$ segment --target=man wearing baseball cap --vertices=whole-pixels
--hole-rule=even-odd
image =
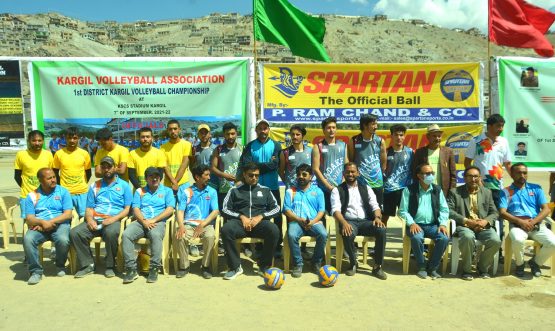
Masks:
[[[444,146],[440,146],[443,136],[443,132],[437,124],[428,125],[426,135],[428,142],[427,146],[417,149],[414,155],[414,160],[412,164],[412,173],[415,179],[418,180],[415,170],[418,165],[428,163],[432,168],[435,174],[433,183],[440,186],[445,196],[447,196],[450,189],[456,187],[456,165],[453,152],[451,148]]]

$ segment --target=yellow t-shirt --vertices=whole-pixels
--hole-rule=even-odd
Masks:
[[[178,170],[182,163],[184,156],[190,157],[192,153],[192,144],[186,140],[180,139],[180,141],[174,144],[175,143],[168,142],[161,146],[161,150],[164,152],[167,164],[169,167],[173,177],[177,175]],[[180,185],[184,183],[189,181],[189,176],[187,168],[181,180],[177,183]],[[170,187],[171,187],[171,182],[166,178],[164,178],[164,185]]]
[[[22,184],[20,192],[20,198],[26,198],[29,193],[37,188],[40,184],[37,177],[37,172],[42,168],[52,168],[53,164],[53,157],[51,152],[46,150],[42,150],[38,153],[34,153],[29,150],[26,150],[17,152],[14,164],[14,169],[22,171]]]
[[[129,156],[130,154],[128,149],[118,144],[114,144],[115,147],[110,151],[100,148],[97,152],[95,156],[95,165],[100,165],[100,161],[106,156],[109,156],[113,158],[117,167],[122,163],[129,164]],[[127,172],[119,177],[123,179],[123,180],[128,181],[128,172]]]
[[[63,148],[55,153],[53,163],[53,167],[60,170],[60,184],[67,189],[73,195],[87,193],[88,188],[85,171],[91,169],[91,160],[88,152],[78,147],[72,152],[68,151],[67,148]]]
[[[166,160],[163,152],[155,147],[151,147],[149,151],[145,153],[139,148],[131,151],[128,163],[128,168],[132,168],[136,169],[137,176],[141,187],[144,187],[146,184],[146,180],[144,174],[145,170],[149,167],[164,168],[166,165]]]

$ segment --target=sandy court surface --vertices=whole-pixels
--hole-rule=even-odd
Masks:
[[[78,280],[70,276],[56,278],[54,265],[45,254],[45,276],[38,286],[27,286],[28,273],[22,262],[23,258],[21,239],[6,250],[0,248],[0,330],[115,329],[121,330],[155,328],[162,330],[178,328],[200,330],[252,330],[264,328],[300,330],[349,328],[355,330],[411,329],[550,330],[555,329],[555,280],[548,277],[521,280],[511,276],[503,277],[501,267],[497,277],[488,280],[476,279],[470,283],[448,275],[438,280],[422,280],[416,277],[412,268],[409,275],[401,275],[401,230],[399,220],[393,219],[390,224],[384,269],[389,275],[388,281],[382,281],[370,276],[370,268],[364,264],[353,278],[342,275],[334,288],[322,288],[318,286],[317,277],[306,268],[302,278],[293,279],[288,273],[284,287],[277,291],[266,290],[262,285],[262,277],[255,275],[251,259],[243,259],[245,274],[233,281],[225,281],[219,276],[205,281],[199,274],[199,261],[193,263],[192,273],[183,279],[176,279],[174,275],[161,275],[157,283],[147,285],[144,276],[129,285],[123,285],[120,278],[105,279],[102,273],[105,267],[101,263],[96,274]],[[19,191],[13,179],[13,156],[0,155],[0,195],[18,195]],[[530,182],[540,183],[547,190],[547,173],[535,173],[530,176]],[[225,272],[225,259],[220,255],[219,272]],[[21,220],[17,219],[17,230],[21,232]],[[283,267],[283,261],[277,261],[277,267]]]

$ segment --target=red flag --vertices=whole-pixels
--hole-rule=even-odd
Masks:
[[[551,57],[555,54],[553,46],[548,39],[544,36],[555,20],[555,14],[542,8],[530,4],[522,0],[489,0],[489,40],[499,45],[523,48],[533,48],[537,54],[546,57]]]

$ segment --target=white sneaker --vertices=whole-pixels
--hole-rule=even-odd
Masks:
[[[227,271],[224,276],[223,279],[228,280],[232,280],[236,278],[238,276],[244,273],[243,272],[241,265],[236,269]]]

